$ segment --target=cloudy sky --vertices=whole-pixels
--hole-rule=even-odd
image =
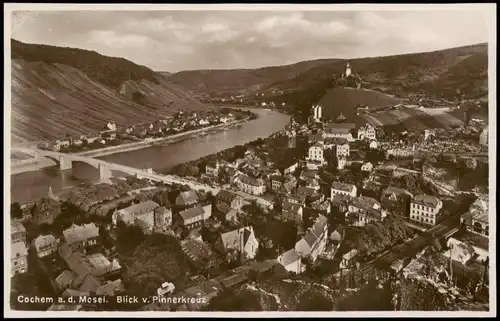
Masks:
[[[349,58],[387,55],[434,50],[483,42],[488,40],[486,19],[483,12],[469,10],[465,11],[428,11],[400,12],[362,11],[358,12],[344,11],[283,11],[279,12],[267,11],[100,11],[16,12],[12,18],[12,37],[23,42],[82,48],[96,51],[105,55],[122,57],[159,71],[175,71],[199,69],[252,68],[293,63],[298,61],[322,58]]]

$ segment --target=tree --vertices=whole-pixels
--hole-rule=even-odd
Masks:
[[[247,291],[237,291],[233,289],[227,288],[222,291],[215,297],[210,300],[208,305],[202,309],[205,311],[261,311],[263,310],[257,296],[251,292]]]
[[[23,216],[23,212],[21,208],[21,206],[19,202],[15,202],[11,204],[11,211],[10,209],[12,219],[21,219]]]
[[[432,284],[418,280],[408,279],[401,280],[399,288],[400,304],[399,310],[406,311],[437,311],[446,309],[446,301],[444,297]]]

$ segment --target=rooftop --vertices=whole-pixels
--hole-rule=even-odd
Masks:
[[[265,184],[260,180],[252,177],[251,177],[244,175],[240,175],[239,178],[240,182],[244,183],[243,184],[255,186],[261,186]]]
[[[237,194],[231,192],[226,190],[221,190],[217,193],[216,198],[218,199],[229,203],[233,201],[237,196]]]
[[[34,246],[38,252],[42,247],[44,247],[53,244],[54,244],[58,241],[57,240],[53,235],[39,235],[33,242]]]
[[[295,213],[296,213],[300,210],[302,206],[299,204],[288,202],[284,202],[282,208],[283,211],[289,211]]]
[[[253,228],[250,226],[242,228],[233,230],[229,232],[223,233],[221,233],[221,239],[225,249],[239,249],[241,245],[241,241],[243,241],[243,245],[246,244],[252,233],[253,235]]]
[[[405,189],[394,187],[388,187],[382,192],[383,196],[389,196],[392,194],[396,194],[394,195],[399,196],[406,195],[413,196],[412,194]]]
[[[290,264],[295,262],[300,259],[300,257],[298,253],[297,253],[295,249],[291,249],[281,254],[281,264],[284,266],[286,266]]]
[[[28,254],[27,248],[23,242],[14,242],[16,243],[11,243],[11,258],[15,258],[21,256],[27,256]]]
[[[153,201],[147,201],[141,203],[130,206],[121,210],[122,212],[126,212],[130,214],[140,213],[143,212],[148,211],[152,211],[160,206],[160,205]]]
[[[347,192],[352,192],[355,188],[356,187],[352,184],[345,183],[334,181],[331,186],[332,189]]]
[[[85,224],[81,226],[74,224],[69,228],[63,231],[64,238],[69,245],[80,242],[85,241],[92,238],[97,238],[99,235],[99,230],[97,226],[93,223],[88,223],[90,224]]]
[[[178,195],[177,200],[180,200],[184,205],[196,203],[198,200],[198,196],[195,190],[191,190],[183,192],[182,192]]]
[[[415,203],[431,207],[436,208],[440,202],[440,200],[436,197],[429,195],[421,194],[423,195],[417,195],[413,198],[412,202]]]
[[[196,207],[191,208],[180,212],[179,214],[182,218],[185,221],[189,220],[189,219],[197,217],[203,217],[204,213],[204,209],[200,206],[196,206]]]
[[[25,227],[24,226],[21,222],[13,220],[11,220],[11,234],[18,233],[25,233],[26,231]]]
[[[212,254],[210,247],[205,243],[196,239],[188,238],[188,239],[181,241],[181,246],[184,252],[193,262],[202,261],[209,259]]]
[[[372,198],[363,196],[359,196],[359,197],[353,199],[352,204],[352,206],[362,209],[368,210],[369,209],[373,209],[376,205],[380,205],[378,201]]]

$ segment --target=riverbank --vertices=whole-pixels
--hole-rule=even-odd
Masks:
[[[220,124],[185,132],[165,137],[124,144],[116,146],[112,146],[78,153],[74,153],[75,155],[93,157],[100,157],[120,153],[138,150],[154,146],[160,143],[165,144],[169,144],[188,139],[192,136],[202,132],[211,131],[212,133],[247,121],[251,118],[251,116],[246,118],[227,123]],[[33,158],[29,159],[25,159],[11,164],[10,174],[13,175],[33,171],[37,171],[47,167],[56,165],[55,161],[45,158],[36,159]]]

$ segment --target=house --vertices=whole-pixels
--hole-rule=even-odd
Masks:
[[[372,140],[369,145],[369,148],[372,149],[377,149],[378,147],[378,142],[376,140]]]
[[[182,211],[179,214],[180,222],[179,222],[181,226],[188,228],[192,228],[200,226],[203,222],[211,216],[211,204],[210,207],[210,213],[205,213],[204,207],[198,206],[192,207]]]
[[[422,223],[431,225],[435,225],[438,221],[442,213],[443,202],[436,197],[428,195],[417,195],[411,200],[410,207],[410,219],[414,221]]]
[[[238,187],[242,192],[258,196],[264,194],[266,190],[266,186],[263,181],[262,179],[258,179],[244,175],[239,175],[238,179],[237,180]]]
[[[466,230],[472,233],[489,238],[489,212],[488,195],[481,195],[469,206],[469,211],[461,216],[461,224],[465,226]]]
[[[225,212],[229,209],[234,209],[239,210],[244,204],[244,199],[240,196],[236,194],[226,190],[221,190],[216,194],[215,199],[215,206],[217,210],[221,212]]]
[[[371,210],[379,210],[382,208],[381,207],[380,203],[376,200],[372,198],[363,196],[359,196],[359,197],[353,199],[348,208],[349,212],[354,213]]]
[[[344,169],[347,164],[347,159],[344,157],[341,157],[337,158],[337,169],[342,170]]]
[[[188,190],[190,191],[185,191],[180,193],[176,198],[175,203],[178,206],[185,206],[183,207],[195,205],[199,200],[199,198],[195,190]]]
[[[25,228],[23,224],[19,221],[11,220],[11,241],[12,243],[21,242],[25,243],[26,241],[26,237],[27,233]]]
[[[354,266],[356,255],[357,257],[358,251],[354,249],[353,249],[342,256],[342,259],[340,265],[340,269],[348,269]]]
[[[331,199],[333,199],[334,195],[335,194],[348,195],[352,197],[356,197],[357,193],[357,188],[355,185],[351,184],[334,181],[331,186]]]
[[[136,218],[140,216],[145,215],[153,214],[155,209],[159,207],[159,204],[153,201],[145,201],[147,202],[142,202],[117,211],[112,215],[112,221],[114,225],[117,225],[119,221],[120,221],[128,225],[134,224]]]
[[[330,199],[331,207],[335,209],[336,209],[337,212],[344,213],[348,211],[348,207],[353,198],[352,196],[343,194],[334,194],[332,199]]]
[[[57,239],[52,235],[40,235],[35,239],[34,239],[32,244],[33,248],[35,251],[38,258],[40,258],[51,255],[53,253],[57,252],[58,247],[59,243],[59,240]]]
[[[343,138],[349,141],[353,141],[354,140],[352,135],[351,130],[355,129],[355,124],[351,123],[329,123],[326,127],[323,136],[326,138]]]
[[[216,249],[223,254],[226,255],[229,261],[236,261],[239,259],[241,263],[247,260],[255,258],[259,245],[259,243],[256,237],[252,226],[248,226],[225,233],[221,233],[215,244]]]
[[[308,153],[307,161],[313,162],[321,164],[325,164],[324,151],[324,147],[322,143],[318,142],[317,141],[314,145],[309,148]]]
[[[393,187],[389,187],[382,191],[381,198],[381,204],[383,208],[394,214],[402,216],[409,216],[410,202],[413,197],[413,195],[405,189]]]
[[[274,192],[276,192],[281,189],[281,188],[285,183],[287,180],[284,176],[278,175],[273,175],[270,177],[271,189]]]
[[[303,220],[303,207],[299,204],[287,202],[284,202],[282,206],[282,211],[281,218],[285,221],[291,221],[295,222],[299,225]]]
[[[59,255],[65,262],[71,272],[62,272],[66,275],[61,275],[56,278],[56,282],[59,286],[63,285],[69,288],[83,292],[95,293],[101,286],[106,284],[106,280],[116,280],[116,276],[120,274],[122,268],[117,259],[109,260],[101,253],[85,254],[78,249],[72,248],[66,244],[60,244],[58,251]]]
[[[366,125],[358,129],[358,137],[356,137],[360,140],[365,139],[375,140],[376,138],[376,131],[375,127],[371,126],[370,124],[366,124]]]
[[[301,263],[301,259],[299,255],[296,251],[295,249],[290,249],[277,257],[277,262],[283,266],[288,272],[293,272],[297,274],[299,274],[303,271],[303,267]]]
[[[155,208],[153,215],[154,219],[154,228],[155,230],[160,232],[165,230],[172,225],[173,218],[171,209],[167,209],[167,208],[163,206],[161,207]]]
[[[217,263],[216,258],[210,247],[202,241],[191,238],[188,238],[180,242],[182,250],[185,254],[189,261],[194,267],[196,269],[205,269],[215,267]]]
[[[296,163],[284,169],[283,172],[284,175],[289,174],[293,174],[298,167],[298,163]]]
[[[24,242],[16,242],[11,244],[11,277],[16,274],[20,274],[28,272],[28,252],[26,246]]]
[[[311,203],[311,206],[314,210],[327,214],[331,213],[331,205],[330,201],[326,200],[318,200]]]
[[[328,228],[327,219],[324,215],[320,215],[315,221],[313,225],[296,244],[295,247],[296,252],[303,258],[310,256],[314,262],[320,254],[325,250],[328,239]]]
[[[350,146],[348,142],[344,140],[337,140],[335,144],[337,158],[342,157],[348,157],[350,154]]]
[[[63,231],[63,237],[66,243],[70,246],[84,249],[85,248],[96,244],[99,237],[99,228],[93,223],[81,225],[81,226],[74,224],[69,228]]]
[[[370,172],[372,171],[374,166],[369,162],[365,163],[361,166],[361,171],[366,172]]]
[[[31,211],[32,219],[31,217],[32,222],[36,225],[40,225],[45,223],[51,225],[56,217],[61,214],[61,204],[55,200],[48,197],[44,197],[37,201],[34,205]]]
[[[473,258],[475,254],[475,250],[469,243],[460,241],[452,237],[450,237],[447,242],[448,250],[442,253],[442,255],[455,261],[459,262],[464,265]]]
[[[393,149],[388,149],[386,152],[386,158],[394,157],[395,158],[401,158],[410,157],[415,155],[415,151],[414,149],[406,148],[391,148]]]

